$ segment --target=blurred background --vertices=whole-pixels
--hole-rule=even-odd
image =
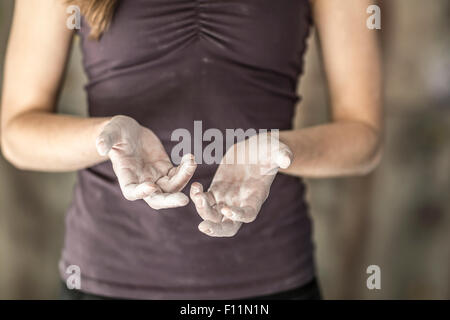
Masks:
[[[450,0],[392,0],[379,2],[382,16],[382,30],[380,34],[384,53],[386,125],[384,158],[378,169],[367,177],[314,180],[307,181],[314,225],[319,277],[325,299],[450,299],[450,36]],[[60,283],[57,267],[63,237],[65,212],[70,202],[75,178],[74,173],[56,174],[17,171],[0,156],[0,299],[52,299],[58,297]],[[325,122],[328,118],[328,101],[315,32],[309,39],[309,48],[306,60],[306,71],[299,89],[304,98],[299,106],[296,119],[296,126],[307,126]],[[77,38],[75,43],[59,107],[61,113],[86,115],[86,102],[82,87],[85,82]],[[0,71],[1,75],[14,0],[0,0]],[[381,290],[368,290],[366,286],[366,268],[373,264],[381,267]]]

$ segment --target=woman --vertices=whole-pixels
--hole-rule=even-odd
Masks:
[[[380,59],[375,32],[366,28],[368,0],[341,1],[337,0],[240,0],[167,1],[147,0],[80,0],[69,3],[79,5],[83,14],[80,36],[88,82],[89,119],[54,114],[55,107],[74,33],[66,27],[68,3],[62,0],[44,0],[37,2],[17,0],[7,55],[2,106],[2,149],[6,158],[19,169],[50,171],[80,170],[72,204],[67,214],[65,244],[60,264],[61,277],[66,278],[66,269],[75,264],[81,270],[81,290],[65,292],[70,298],[219,299],[274,297],[314,299],[319,297],[314,265],[311,226],[300,177],[332,177],[367,173],[375,167],[380,157],[381,118]],[[279,129],[279,146],[265,155],[259,169],[275,169],[269,175],[247,163],[196,164],[192,156],[186,153],[178,167],[169,156],[175,144],[171,134],[181,127],[194,135],[194,121],[201,121],[203,130],[216,129],[225,134],[227,129]],[[292,118],[297,100],[296,90],[312,21],[318,31],[329,90],[332,120],[329,124],[292,130]],[[255,136],[229,147],[225,159],[248,155],[250,142]]]

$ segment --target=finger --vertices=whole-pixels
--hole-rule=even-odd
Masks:
[[[198,229],[202,232],[209,236],[214,237],[232,237],[237,234],[238,231],[243,223],[232,221],[228,219],[220,223],[216,223],[209,221],[204,221],[199,224]]]
[[[197,165],[195,162],[194,156],[192,154],[188,154],[183,157],[179,166],[172,169],[168,176],[162,178],[156,183],[166,192],[170,192],[179,191],[183,189],[192,177],[194,175]]]
[[[194,183],[191,185],[190,196],[195,206],[198,213],[203,220],[207,220],[218,223],[222,221],[223,216],[214,208],[215,202],[214,196],[210,192],[204,193],[203,190],[203,186],[199,183]]]
[[[293,154],[289,148],[284,144],[282,143],[281,142],[278,150],[275,156],[275,161],[278,166],[283,169],[285,169],[289,167],[290,166],[293,159]]]
[[[122,187],[121,185],[121,189],[124,196],[127,200],[134,201],[140,199],[142,199],[151,195],[156,192],[160,191],[160,188],[153,183],[149,182],[143,182],[145,183],[137,184],[129,184]]]
[[[197,182],[193,182],[191,185],[190,192],[190,196],[192,199],[194,195],[198,193],[202,193],[203,191],[203,185],[201,183]]]
[[[256,219],[258,211],[252,207],[248,206],[243,207],[229,206],[226,205],[221,208],[221,212],[224,216],[233,221],[246,223],[250,223],[254,221]]]
[[[213,196],[212,192],[207,192],[205,193],[203,189],[203,185],[198,182],[194,182],[191,186],[190,193],[191,198],[194,198],[196,194],[204,194],[206,197],[207,203],[211,206],[212,206],[216,205],[216,201],[214,195]]]
[[[114,145],[118,144],[121,140],[120,129],[116,126],[112,124],[107,124],[96,140],[96,148],[98,153],[102,156],[103,156],[107,155]]]
[[[126,167],[119,167],[113,163],[113,169],[117,177],[122,193],[126,199],[132,201],[142,199],[147,196],[160,189],[159,187],[152,182],[146,181],[138,184],[139,178],[136,174],[136,172]]]
[[[152,208],[156,210],[170,208],[175,208],[185,206],[189,203],[189,198],[184,194],[180,192],[174,193],[164,193],[159,191],[154,193],[150,196],[145,198],[144,199],[148,205]]]

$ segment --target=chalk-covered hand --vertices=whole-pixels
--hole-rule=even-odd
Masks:
[[[105,126],[96,141],[97,150],[101,156],[108,156],[111,161],[123,194],[126,199],[132,201],[140,199],[144,199],[151,208],[155,209],[172,208],[188,205],[189,197],[180,192],[190,180],[197,168],[193,156],[189,154],[183,157],[179,166],[174,167],[158,137],[150,130],[140,125],[132,118],[125,116],[115,116]]]
[[[214,237],[231,237],[235,235],[243,223],[249,223],[255,220],[263,204],[268,197],[271,185],[279,168],[287,168],[291,163],[293,155],[289,148],[283,143],[268,135],[259,135],[236,144],[227,151],[218,168],[208,191],[204,193],[202,184],[196,182],[191,185],[190,196],[196,207],[198,213],[204,221],[200,223],[198,227],[201,232]]]

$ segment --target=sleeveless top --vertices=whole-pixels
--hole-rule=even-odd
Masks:
[[[303,57],[311,25],[311,8],[308,0],[120,0],[110,29],[98,41],[87,39],[91,29],[84,20],[79,32],[83,54],[83,64],[88,77],[86,88],[90,117],[127,115],[149,128],[159,137],[169,155],[178,141],[171,141],[172,131],[181,128],[189,130],[194,138],[194,121],[202,121],[202,129],[217,128],[225,134],[226,128],[291,130],[295,107],[299,99],[296,89],[303,67]],[[213,238],[202,233],[196,228],[201,221],[192,202],[186,207],[155,211],[142,200],[131,202],[123,197],[111,165],[109,161],[79,171],[73,200],[66,217],[65,243],[59,266],[61,277],[68,278],[68,266],[77,265],[81,273],[81,291],[109,297],[155,299],[228,299],[265,295],[291,289],[306,284],[314,278],[315,272],[310,218],[304,197],[305,187],[299,178],[278,173],[273,183],[270,194],[254,222],[243,225],[236,236],[229,238]],[[197,181],[208,187],[218,166],[201,164],[190,182]],[[191,183],[182,191],[188,194]],[[202,142],[204,147],[211,142]]]

